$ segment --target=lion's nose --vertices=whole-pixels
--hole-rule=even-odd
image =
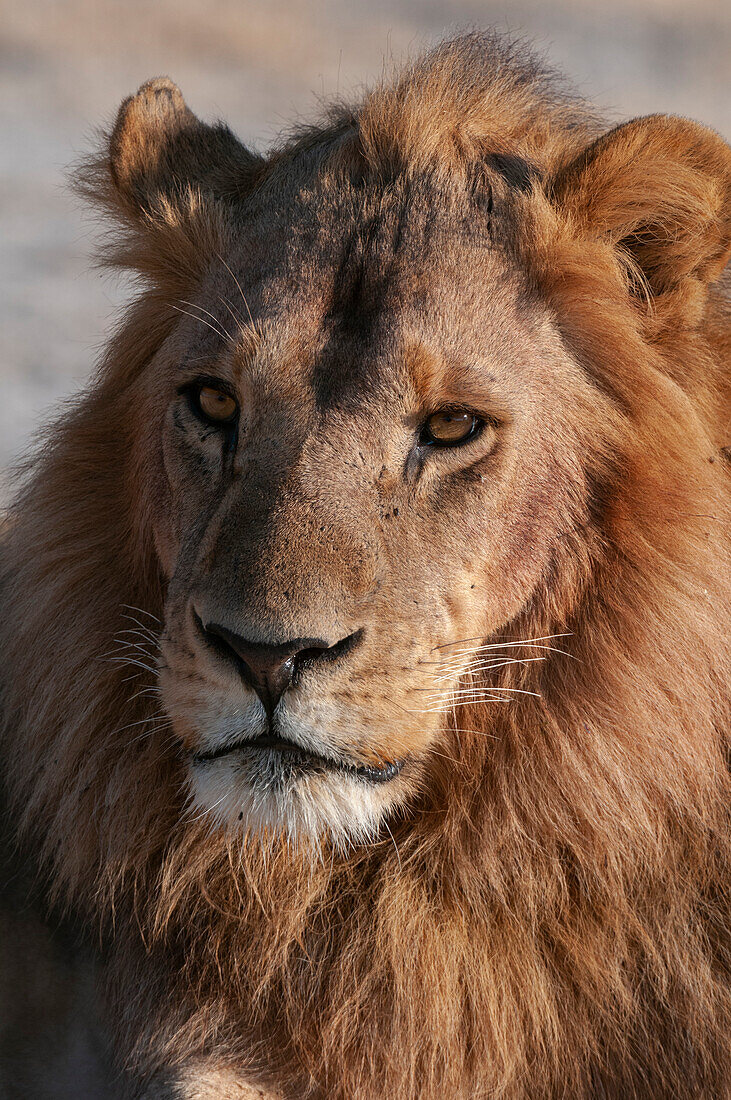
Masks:
[[[282,695],[292,683],[298,672],[313,665],[337,660],[353,649],[360,641],[363,631],[359,630],[332,644],[317,638],[299,638],[278,644],[267,644],[254,642],[215,622],[202,623],[196,613],[195,618],[207,644],[229,661],[234,661],[245,682],[259,695],[269,717],[271,717]]]

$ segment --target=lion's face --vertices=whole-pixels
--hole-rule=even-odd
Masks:
[[[490,697],[491,670],[511,657],[509,650],[476,650],[528,600],[568,519],[582,477],[574,421],[587,384],[564,350],[544,310],[527,296],[520,274],[501,251],[462,231],[454,213],[428,225],[409,213],[402,197],[382,198],[378,216],[364,220],[350,204],[316,195],[279,218],[250,222],[235,250],[212,261],[207,280],[153,366],[151,398],[161,410],[161,487],[154,533],[169,581],[162,652],[162,701],[186,750],[194,805],[228,827],[362,839],[429,779],[429,764],[450,713],[463,728],[465,671],[477,662],[481,695]]]

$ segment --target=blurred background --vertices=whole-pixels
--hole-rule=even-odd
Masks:
[[[180,85],[191,108],[204,119],[223,118],[248,143],[264,148],[288,122],[317,114],[319,97],[353,93],[380,75],[385,60],[399,62],[451,31],[490,25],[529,39],[613,120],[661,110],[700,119],[731,138],[731,3],[727,0],[450,0],[65,0],[1,0],[0,7],[0,374],[4,384],[0,412],[0,506],[8,498],[8,469],[61,398],[84,384],[130,287],[93,269],[95,225],[68,189],[68,167],[92,146],[94,127],[111,122],[120,101],[150,76],[168,74]]]

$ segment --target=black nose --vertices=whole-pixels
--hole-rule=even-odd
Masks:
[[[298,672],[312,665],[336,660],[352,650],[360,641],[363,631],[359,630],[331,645],[322,639],[312,638],[299,638],[279,644],[266,644],[253,642],[219,624],[213,622],[203,623],[196,613],[195,618],[207,644],[229,661],[234,661],[245,682],[259,695],[269,717],[271,717],[282,695],[292,683]]]

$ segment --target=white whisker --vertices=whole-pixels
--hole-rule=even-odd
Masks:
[[[545,661],[546,657],[533,657],[531,658],[519,658],[490,663],[482,663],[467,667],[464,674],[466,675],[503,668],[509,665],[518,664],[525,664]],[[454,678],[454,673],[447,673],[447,674],[435,677],[435,682],[449,681]]]
[[[540,693],[524,689],[506,687],[501,685],[487,685],[483,688],[479,687],[473,688],[456,689],[449,693],[449,697],[456,699],[463,699],[472,698],[478,700],[484,696],[485,692],[506,693],[515,693],[528,695],[540,698]],[[433,699],[443,698],[443,693],[439,692],[433,692]],[[427,691],[430,689],[417,689]]]
[[[226,308],[240,329],[245,330],[247,327],[241,316],[236,313],[227,299],[223,295],[219,294],[219,299]]]
[[[127,741],[125,746],[129,746],[154,735],[165,729],[173,729],[172,722],[168,721],[150,727],[149,729]],[[177,736],[173,734],[163,741],[163,746],[167,747],[174,744],[177,740]]]
[[[210,317],[217,327],[220,335],[229,342],[231,337],[220,321],[214,314],[197,303],[191,302],[183,299],[179,299],[182,303],[200,311]]]
[[[484,643],[477,647],[469,647],[462,652],[468,653],[478,650],[511,647],[533,644],[552,640],[558,638],[572,636],[572,632],[564,632],[564,633],[542,636],[535,638],[504,642],[488,643]],[[444,649],[454,645],[458,645],[465,644],[470,641],[480,641],[479,637],[472,639],[464,639],[455,642],[443,644],[432,648],[431,652]]]
[[[131,703],[140,698],[159,698],[160,689],[158,685],[144,687],[137,692],[130,698],[129,702]]]
[[[457,727],[449,727],[447,732],[453,732],[459,734],[473,734],[495,740],[500,740],[495,735],[487,733],[486,731],[473,729],[469,729]]]
[[[253,319],[248,303],[238,279],[228,264],[223,258],[220,253],[217,253],[218,258],[231,276],[241,296],[248,314],[250,326],[253,332],[257,333],[257,327]]]
[[[397,857],[399,868],[399,872],[402,873],[402,867],[400,855],[395,839],[387,821],[386,822],[385,817],[383,823],[391,838]]]
[[[158,670],[153,666],[151,666],[136,658],[123,656],[115,657],[114,656],[107,659],[112,663],[127,664],[138,667],[152,674],[156,674]]]
[[[148,627],[145,627],[138,623],[136,628],[124,628],[118,632],[122,635],[128,634],[141,637],[147,639],[150,643],[160,645],[160,634],[153,631]],[[130,616],[124,616],[130,620]]]
[[[165,715],[153,715],[129,723],[123,726],[117,728],[111,731],[110,736],[113,736],[129,729],[140,725],[161,722],[163,719],[169,723],[170,719]]]
[[[219,329],[216,328],[203,318],[195,315],[189,311],[172,304],[171,308],[182,314],[186,315],[209,328],[212,331],[218,336],[228,342],[231,338],[226,334],[222,333]]]
[[[122,604],[121,606],[129,611],[133,611],[151,618],[158,624],[162,621],[156,616],[147,610],[131,605]],[[133,616],[125,616],[129,618]]]

